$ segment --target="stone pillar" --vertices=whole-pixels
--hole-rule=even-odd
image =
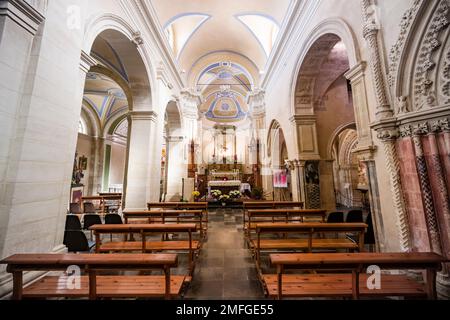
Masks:
[[[377,131],[379,140],[382,140],[383,147],[386,158],[386,167],[389,174],[390,181],[395,213],[397,220],[399,242],[401,250],[408,251],[411,249],[411,244],[408,219],[404,201],[404,197],[400,177],[400,169],[398,155],[396,148],[396,140],[399,135],[395,117],[393,119],[393,110],[390,104],[389,97],[389,92],[386,85],[384,60],[383,62],[384,51],[380,43],[379,27],[376,14],[375,6],[372,0],[362,0],[362,12],[364,21],[363,36],[368,46],[368,51],[370,55],[369,63],[372,71],[372,80],[375,92],[375,97],[377,102],[376,109],[377,122],[370,126]]]
[[[89,188],[91,194],[96,194],[99,192],[104,191],[102,188],[102,183],[104,163],[105,147],[105,139],[101,137],[92,137],[91,157],[90,155],[92,172],[90,176],[88,184]]]
[[[336,200],[334,187],[333,174],[333,159],[320,161],[319,167],[320,177],[320,186],[321,204],[321,208],[331,211],[336,209]],[[350,178],[350,186],[351,184],[351,176]]]
[[[81,30],[66,31],[66,6],[51,0],[42,15],[23,0],[0,1],[0,89],[2,97],[0,104],[2,135],[0,139],[0,190],[1,194],[0,209],[0,258],[23,252],[47,252],[58,253],[65,252],[67,248],[63,245],[64,227],[70,196],[70,187],[82,100],[83,87],[89,61],[80,60],[80,48]],[[9,274],[4,273],[5,267],[0,265],[0,297],[11,290],[11,278]],[[58,65],[59,72],[49,72],[48,68],[56,61],[64,61]],[[38,274],[26,272],[24,276],[25,284]],[[67,44],[62,51],[57,39],[65,38]],[[45,24],[41,24],[44,19],[43,15],[47,16]]]
[[[400,166],[396,145],[396,140],[399,136],[398,129],[390,127],[386,123],[384,129],[378,129],[378,136],[382,141],[384,151],[386,158],[386,168],[388,172],[390,181],[391,190],[393,198],[394,209],[396,214],[398,233],[401,250],[406,251],[410,251],[411,247],[410,228],[404,198],[401,181]]]
[[[377,101],[376,114],[378,119],[387,119],[393,117],[393,111],[390,105],[389,100],[388,92],[386,84],[384,64],[382,59],[384,50],[379,43],[379,33],[380,27],[378,24],[375,7],[373,0],[362,0],[362,10],[364,22],[363,32],[363,36],[367,43],[370,56],[370,64],[372,71],[374,87],[376,91],[376,97]]]
[[[350,81],[352,88],[353,103],[358,139],[358,145],[355,152],[367,150],[370,152],[374,149],[372,135],[370,127],[370,121],[368,104],[367,99],[367,92],[365,82],[365,78],[366,62],[360,62],[345,74],[345,77]]]
[[[183,143],[184,139],[180,136],[170,136],[167,140],[167,190],[166,201],[179,201],[183,197],[182,192],[182,179],[187,177],[187,170],[185,162],[183,160],[184,145]]]
[[[248,94],[247,101],[249,108],[248,116],[251,123],[251,127],[252,141],[255,141],[255,148],[251,149],[256,153],[253,157],[254,161],[253,166],[254,183],[256,187],[261,187],[268,192],[272,192],[272,172],[269,167],[266,157],[267,151],[267,147],[264,142],[266,141],[267,134],[265,104],[265,91],[258,88],[256,88]],[[263,176],[267,176],[264,179]]]
[[[421,187],[424,204],[426,222],[430,236],[431,250],[439,254],[442,254],[442,250],[438,224],[435,213],[435,209],[433,201],[433,196],[431,188],[427,166],[422,143],[420,136],[428,132],[427,126],[416,125],[413,130],[413,140],[419,179]]]
[[[288,160],[286,162],[291,172],[292,189],[293,201],[301,201],[306,205],[305,183],[304,176],[305,161],[297,160]]]
[[[159,194],[159,184],[153,182],[151,175],[151,169],[155,166],[160,167],[160,163],[154,163],[153,148],[154,142],[152,138],[156,134],[155,130],[156,122],[156,114],[152,111],[131,111],[128,116],[129,126],[128,146],[127,153],[126,173],[124,191],[125,208],[128,210],[143,210],[147,208],[147,203],[151,201],[152,194]]]
[[[13,145],[14,141],[14,126],[17,120],[21,99],[23,80],[26,76],[28,69],[28,65],[34,40],[40,24],[44,20],[43,16],[24,1],[1,1],[0,6],[0,66],[2,99],[0,99],[0,125],[2,128],[2,134],[0,137],[0,166],[0,191],[2,200],[0,204],[0,257],[4,257],[4,246],[9,219],[9,212],[11,205],[7,199],[4,199],[8,187],[7,176],[8,160],[10,156],[10,149]]]

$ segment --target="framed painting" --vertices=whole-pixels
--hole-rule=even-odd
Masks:
[[[81,202],[83,195],[84,191],[84,187],[80,186],[81,187],[75,187],[71,189],[71,203],[81,203]]]

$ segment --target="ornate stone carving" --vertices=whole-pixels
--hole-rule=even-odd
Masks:
[[[403,138],[407,137],[411,137],[412,135],[412,129],[410,125],[408,125],[400,127],[400,136]]]
[[[435,12],[432,20],[425,33],[425,36],[421,44],[414,73],[414,96],[415,110],[419,110],[425,108],[430,108],[436,106],[437,101],[435,83],[432,79],[432,72],[436,66],[435,56],[434,54],[437,49],[441,47],[440,36],[442,31],[450,25],[450,18],[449,14],[450,10],[449,0],[441,0]]]
[[[202,99],[200,94],[193,89],[183,89],[181,92],[181,99],[180,99],[182,106],[182,113],[184,117],[192,119],[198,119],[199,115],[198,109],[202,102]]]
[[[385,128],[377,131],[377,135],[378,139],[385,141],[394,140],[398,138],[400,133],[398,129],[396,128]]]
[[[363,34],[364,38],[368,44],[370,55],[370,61],[376,94],[377,104],[377,115],[379,119],[384,119],[392,117],[393,113],[390,105],[388,101],[387,90],[383,73],[383,66],[378,43],[378,36],[379,28],[374,18],[376,18],[368,11],[374,6],[370,0],[363,0],[362,3],[364,22]]]
[[[444,64],[443,66],[441,75],[442,83],[441,93],[445,100],[444,99],[444,104],[449,104],[450,102],[450,49],[445,56]]]
[[[396,114],[402,114],[406,113],[410,111],[408,102],[408,98],[405,96],[400,96],[402,97],[397,97],[396,112]]]
[[[410,28],[424,0],[415,0],[412,5],[411,8],[406,11],[402,18],[400,25],[400,33],[398,38],[396,42],[390,51],[389,56],[389,69],[388,80],[390,87],[394,86],[398,70],[398,66],[401,54],[402,54]]]
[[[410,234],[408,218],[404,202],[400,178],[400,166],[394,140],[388,140],[383,142],[383,146],[386,157],[386,168],[388,170],[393,198],[393,202],[397,220],[397,226],[399,233],[399,240],[402,251],[410,251]]]

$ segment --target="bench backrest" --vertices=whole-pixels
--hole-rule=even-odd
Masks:
[[[153,202],[151,203],[147,203],[147,207],[149,210],[154,208],[173,209],[184,209],[188,210],[192,209],[193,210],[197,209],[206,210],[209,203],[205,202]]]
[[[367,228],[367,225],[363,223],[261,223],[256,225],[257,233],[298,233],[310,233],[333,232],[360,232],[364,233]]]
[[[161,233],[180,232],[178,233],[187,232],[197,232],[197,225],[194,223],[188,223],[184,224],[133,224],[111,225],[94,225],[88,228],[98,234],[103,233]]]
[[[245,210],[252,209],[259,209],[268,208],[266,209],[275,208],[292,208],[296,207],[303,208],[303,202],[285,201],[244,201],[243,204]]]

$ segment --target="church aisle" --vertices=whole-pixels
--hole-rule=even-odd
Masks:
[[[242,212],[238,210],[226,209],[218,209],[218,211],[209,211],[209,224],[208,237],[202,249],[196,265],[193,281],[187,291],[185,297],[188,300],[206,299],[210,300],[219,299],[226,299],[230,300],[235,299],[264,299],[263,291],[258,278],[256,267],[249,251],[246,247],[242,226]]]

